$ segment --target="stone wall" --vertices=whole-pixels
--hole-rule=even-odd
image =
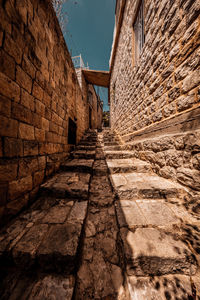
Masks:
[[[89,106],[91,110],[91,129],[101,129],[102,127],[103,106],[101,103],[99,96],[97,94],[93,85],[87,82],[83,73],[84,72],[78,71],[77,73],[82,91],[83,96],[87,99],[88,103],[88,112],[87,110],[88,124],[89,122]],[[92,95],[92,98],[90,102],[89,97],[89,93],[93,94]]]
[[[0,218],[2,222],[17,213],[34,199],[43,180],[58,169],[61,161],[69,155],[68,134],[68,121],[69,117],[77,123],[77,143],[88,127],[87,108],[87,101],[82,95],[73,65],[56,17],[49,0],[5,0],[0,2],[0,121]]]
[[[198,18],[200,9],[200,3],[196,0],[182,0],[178,1],[158,0],[145,0],[145,17],[144,21],[145,33],[145,43],[137,63],[134,62],[134,41],[133,20],[139,1],[127,0],[114,62],[111,75],[110,95],[111,117],[111,125],[121,137],[122,141],[126,144],[125,148],[133,149],[138,151],[137,156],[151,162],[157,172],[161,175],[167,177],[172,177],[195,189],[199,189],[198,179],[199,174],[199,161],[200,143],[199,139],[200,119],[200,112],[199,108],[200,92],[199,84],[200,80],[200,50],[199,46],[200,38],[200,23]],[[192,178],[187,180],[181,178]]]

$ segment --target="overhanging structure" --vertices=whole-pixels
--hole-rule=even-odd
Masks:
[[[92,84],[95,85],[104,87],[108,88],[109,87],[110,77],[110,73],[109,71],[105,71],[87,70],[82,70],[84,76],[87,82]]]

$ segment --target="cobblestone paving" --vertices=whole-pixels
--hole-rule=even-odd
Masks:
[[[24,299],[45,300],[49,299],[70,300],[104,299],[133,300],[169,300],[200,299],[200,271],[199,267],[200,259],[200,218],[199,211],[200,201],[199,194],[195,194],[181,185],[153,174],[150,164],[135,158],[131,152],[122,150],[118,138],[109,130],[104,130],[102,134],[92,131],[88,132],[72,154],[70,159],[62,164],[60,172],[47,181],[41,188],[38,200],[27,210],[22,213],[0,232],[0,299],[5,300]]]

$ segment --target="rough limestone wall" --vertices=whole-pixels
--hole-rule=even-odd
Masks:
[[[101,130],[102,128],[102,123],[103,109],[103,104],[102,106],[99,102],[98,106],[97,115],[98,122],[97,123],[97,128]]]
[[[69,154],[68,135],[68,118],[77,119],[77,136],[79,140],[86,128],[86,123],[84,119],[86,115],[86,105],[82,96],[70,56],[65,43],[53,9],[48,0],[5,0],[0,2],[0,123],[0,217],[1,223],[17,213],[35,198],[40,185],[44,179],[59,168],[60,162]]]
[[[200,122],[200,111],[199,107],[200,93],[199,85],[200,81],[200,19],[198,18],[200,10],[200,2],[196,0],[178,0],[174,1],[162,0],[145,0],[146,13],[145,18],[145,43],[137,65],[133,65],[133,16],[136,9],[136,1],[127,0],[125,10],[124,17],[111,78],[110,92],[111,110],[111,125],[121,137],[127,148],[137,150],[137,156],[151,162],[157,172],[161,175],[179,180],[196,189],[200,189],[197,179],[199,178],[200,146],[199,134]]]

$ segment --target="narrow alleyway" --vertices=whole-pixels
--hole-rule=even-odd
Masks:
[[[135,158],[135,153],[123,148],[117,136],[108,129],[104,129],[100,134],[95,131],[88,131],[68,160],[61,165],[60,172],[43,184],[41,188],[39,198],[30,209],[23,212],[0,233],[0,299],[4,300],[25,299],[62,299],[110,299],[157,300],[172,299],[177,300],[200,299],[200,277],[198,255],[200,251],[200,218],[198,214],[198,195],[193,194],[181,185],[158,176],[153,172],[150,164]]]

